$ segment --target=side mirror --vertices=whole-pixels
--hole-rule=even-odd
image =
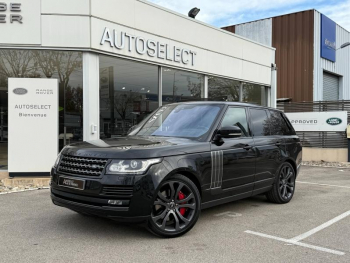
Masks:
[[[234,138],[241,137],[242,135],[242,131],[239,127],[235,126],[224,126],[226,127],[221,127],[220,130],[218,130],[217,134],[221,136],[221,138]]]

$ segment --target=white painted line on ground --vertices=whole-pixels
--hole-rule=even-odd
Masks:
[[[238,217],[242,216],[242,214],[233,212],[231,211],[228,211],[221,213],[213,215],[217,217],[222,216],[234,217]]]
[[[248,230],[246,230],[245,233],[251,234],[266,238],[272,239],[290,244],[308,248],[313,249],[319,251],[325,252],[337,255],[345,255],[345,253],[340,251],[330,249],[322,247],[311,245],[304,243],[296,241],[292,241],[292,240],[269,235],[261,233]]]
[[[291,239],[289,240],[294,241],[299,241],[308,237],[324,229],[341,220],[350,215],[350,210],[338,216],[311,230],[302,234]]]
[[[337,185],[323,184],[308,182],[300,181],[296,181],[297,183],[308,184],[323,186],[335,187],[344,188],[350,189],[350,186],[343,186]]]
[[[34,188],[26,189],[11,191],[5,192],[1,192],[0,195],[10,194],[17,193],[25,192],[30,191],[39,190],[50,189],[50,187],[44,187],[40,188]]]

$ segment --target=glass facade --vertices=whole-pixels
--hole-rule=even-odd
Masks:
[[[243,88],[242,101],[245,102],[259,105],[263,106],[267,106],[267,90],[265,86],[262,86],[257,84],[243,83]]]
[[[209,77],[208,80],[208,97],[210,100],[225,101],[239,101],[240,89],[240,83],[239,81],[221,78],[213,77]]]
[[[130,129],[141,121],[160,106],[175,102],[188,101],[195,101],[205,99],[221,101],[240,101],[267,106],[268,87],[222,78],[208,76],[206,85],[204,75],[190,72],[122,59],[110,56],[99,55],[99,82],[100,106],[99,110],[100,122],[100,139],[126,135]],[[59,145],[60,150],[64,145],[83,140],[83,52],[39,50],[22,50],[0,49],[0,170],[7,169],[8,112],[8,78],[12,77],[19,78],[54,78],[59,80]],[[158,97],[160,86],[162,87],[162,96]],[[163,83],[158,83],[161,78]]]
[[[162,73],[162,103],[163,105],[175,102],[201,100],[202,97],[204,97],[204,76],[199,74],[167,68],[163,68]]]
[[[72,143],[83,139],[82,133],[83,123],[83,83],[82,60],[82,52],[76,52],[55,51],[33,50],[18,50],[0,49],[0,144],[0,169],[7,169],[8,113],[8,78],[54,78],[59,80],[59,142],[60,150],[66,144]]]
[[[158,93],[158,67],[152,65],[116,58],[105,56],[100,56],[99,62],[100,72],[100,138],[110,138],[116,136],[122,136],[126,135],[130,128],[140,122],[149,114],[153,111],[158,108],[159,102]]]

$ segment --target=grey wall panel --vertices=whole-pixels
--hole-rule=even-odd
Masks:
[[[247,38],[260,43],[268,46],[272,46],[272,18],[268,18],[270,19],[266,19],[238,25],[235,26],[235,32],[236,34]]]
[[[349,100],[350,98],[350,46],[340,49],[336,51],[336,62],[334,63],[325,59],[321,58],[320,54],[321,28],[321,14],[315,10],[314,19],[314,79],[313,96],[315,101],[323,100],[323,72],[326,71],[336,74],[340,76],[339,81],[340,89],[339,93],[340,99]],[[349,32],[337,24],[336,27],[336,45],[338,49],[343,43],[350,42],[350,32]]]

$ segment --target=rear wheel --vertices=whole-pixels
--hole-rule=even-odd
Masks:
[[[148,229],[156,235],[164,237],[177,237],[182,235],[189,231],[195,224],[199,217],[201,206],[201,200],[199,192],[195,184],[188,178],[182,175],[176,175],[162,183],[153,204],[151,215],[148,224]]]
[[[266,195],[268,200],[275,203],[281,204],[288,203],[292,198],[294,194],[295,188],[295,180],[296,178],[294,169],[290,163],[284,163],[280,169],[278,176],[275,183],[272,188]]]

